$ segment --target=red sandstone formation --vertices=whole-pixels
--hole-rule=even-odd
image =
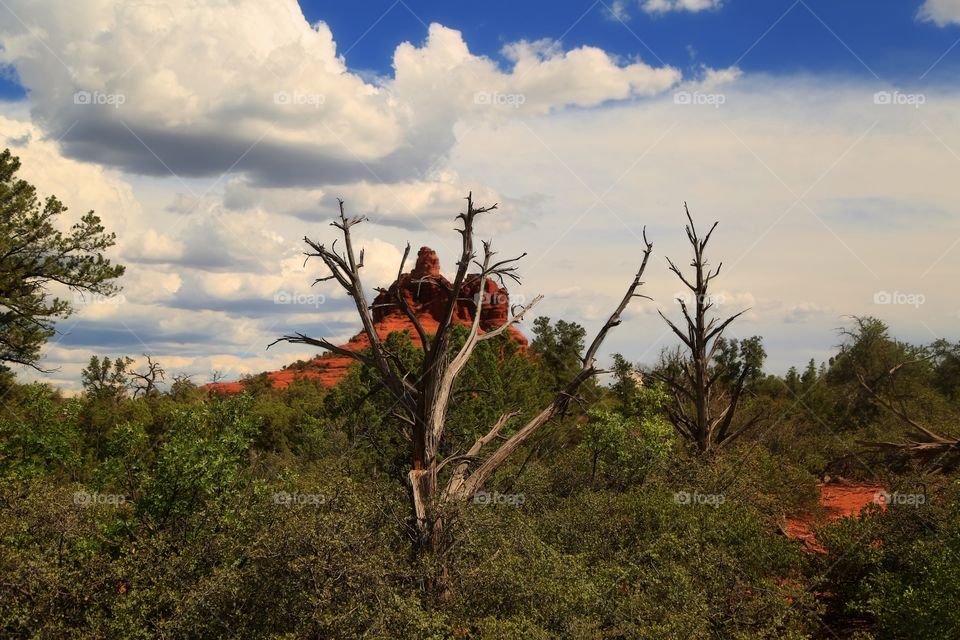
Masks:
[[[435,333],[448,303],[450,283],[440,272],[439,260],[435,252],[426,246],[419,250],[413,271],[403,274],[386,290],[377,295],[372,304],[372,312],[377,334],[382,340],[395,331],[406,331],[413,344],[420,346],[420,339],[411,322],[395,300],[397,289],[401,293],[429,336]],[[332,387],[345,377],[355,360],[328,352],[301,367],[288,367],[279,371],[266,372],[273,388],[284,388],[297,378],[315,379],[326,388]],[[484,288],[480,324],[481,331],[491,330],[505,323],[510,315],[509,295],[506,289],[487,279]],[[472,325],[474,314],[473,300],[479,292],[479,276],[474,274],[467,277],[461,296],[454,309],[454,322],[466,326]],[[209,383],[205,388],[213,392],[230,394],[242,391],[242,382]],[[362,330],[341,347],[353,351],[359,351],[369,347],[369,340]],[[524,347],[528,345],[526,337],[514,326],[507,333]]]

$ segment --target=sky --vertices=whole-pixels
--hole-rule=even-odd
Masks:
[[[763,336],[771,373],[829,358],[839,340],[837,330],[857,314],[881,317],[906,341],[958,340],[960,255],[960,198],[954,185],[960,165],[960,0],[600,0],[596,2],[485,2],[230,0],[74,0],[70,2],[2,0],[0,4],[0,138],[23,162],[22,176],[69,205],[72,217],[94,208],[119,241],[109,255],[127,266],[120,297],[70,297],[78,308],[44,349],[46,375],[22,370],[24,378],[48,381],[72,393],[90,356],[154,356],[172,374],[184,373],[203,383],[217,370],[231,380],[314,355],[294,345],[265,346],[292,330],[344,341],[359,329],[350,301],[330,282],[310,287],[323,265],[303,260],[303,236],[330,242],[338,196],[350,212],[370,217],[356,232],[367,256],[364,277],[369,290],[393,281],[405,243],[437,249],[444,272],[452,272],[459,239],[452,222],[469,190],[478,202],[500,205],[477,229],[503,256],[525,252],[522,286],[510,287],[517,304],[545,295],[532,314],[577,321],[593,333],[613,309],[640,265],[643,228],[655,246],[643,291],[655,300],[637,299],[605,348],[647,365],[674,340],[656,310],[677,318],[680,283],[667,269],[666,256],[686,265],[683,203],[703,229],[719,220],[707,257],[724,268],[716,282],[716,307],[723,315],[749,309],[729,330],[729,337]]]

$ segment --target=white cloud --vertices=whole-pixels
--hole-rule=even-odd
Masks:
[[[337,56],[331,32],[325,24],[308,25],[294,0],[266,4],[250,0],[227,3],[112,3],[99,0],[79,0],[66,6],[15,0],[1,19],[5,40],[3,59],[16,66],[22,81],[30,90],[36,116],[54,128],[79,120],[80,132],[101,129],[122,132],[121,117],[135,132],[179,132],[181,136],[247,145],[267,135],[269,143],[301,147],[306,139],[314,149],[331,151],[345,144],[361,158],[372,159],[396,149],[402,139],[402,114],[392,107],[386,94],[346,70],[343,59]],[[123,96],[119,105],[74,104],[77,90],[102,96]],[[67,136],[79,147],[93,142]],[[25,18],[26,27],[13,17],[14,13]],[[35,37],[27,28],[37,29],[43,38]]]
[[[165,271],[159,271],[140,267],[129,269],[123,280],[123,295],[126,300],[146,304],[167,301],[179,291],[183,283],[182,277],[178,274]]]
[[[440,171],[430,180],[408,181],[393,183],[382,183],[367,181],[332,186],[322,189],[256,187],[243,180],[230,181],[225,190],[224,203],[227,208],[240,212],[260,211],[268,213],[290,215],[307,222],[327,222],[339,215],[338,198],[343,199],[347,215],[365,215],[371,222],[411,229],[449,227],[450,219],[463,209],[465,195],[472,190],[474,199],[478,203],[491,204],[505,200],[495,191],[475,181],[465,179],[453,172]]]
[[[919,11],[918,15],[919,19],[933,22],[939,26],[945,26],[949,24],[960,23],[960,0],[925,0]]]
[[[627,0],[612,0],[607,7],[606,14],[610,19],[618,21],[625,22],[630,19],[629,9]]]
[[[957,195],[950,186],[959,161],[949,149],[960,149],[960,139],[949,115],[960,106],[958,93],[929,93],[921,114],[914,107],[874,104],[874,85],[847,80],[744,77],[725,85],[723,106],[680,104],[667,97],[590,112],[568,112],[521,123],[479,129],[460,143],[452,155],[452,168],[506,191],[518,189],[550,194],[546,216],[530,229],[495,238],[503,252],[532,249],[525,263],[523,292],[528,296],[579,287],[590,292],[582,301],[548,295],[537,312],[593,324],[597,308],[610,309],[636,268],[643,225],[656,245],[645,288],[665,310],[680,284],[665,268],[663,256],[685,265],[689,249],[684,243],[682,202],[686,200],[700,225],[721,220],[711,245],[711,259],[725,262],[717,289],[748,293],[755,299],[733,299],[756,310],[736,324],[738,333],[766,335],[773,366],[781,368],[795,341],[830,347],[843,314],[874,314],[888,320],[906,339],[929,340],[920,319],[940,335],[952,335],[948,317],[956,305],[934,292],[948,290],[950,278],[960,276],[956,227]],[[640,355],[664,330],[658,318],[642,311],[648,303],[637,300],[637,320],[612,337],[610,348]],[[884,290],[926,294],[925,306],[874,305],[874,292]]]
[[[682,88],[687,90],[709,92],[718,90],[733,83],[740,78],[743,74],[742,70],[736,66],[719,69],[701,66],[699,70],[699,75],[690,79],[682,84]]]
[[[13,65],[30,95],[33,119],[61,140],[68,155],[151,175],[210,176],[232,169],[266,185],[309,185],[342,184],[363,178],[392,182],[418,178],[452,147],[454,126],[464,118],[510,117],[654,94],[672,87],[681,74],[672,68],[653,68],[639,61],[621,63],[598,48],[584,47],[565,52],[555,43],[548,49],[525,42],[508,46],[513,69],[502,72],[494,61],[471,53],[459,32],[433,23],[423,46],[401,43],[394,54],[394,78],[371,83],[349,70],[326,23],[308,24],[295,0],[225,2],[115,3],[99,0],[75,0],[69,7],[10,0],[10,11],[0,12],[1,62]],[[487,103],[476,97],[479,92],[491,97]],[[496,110],[503,95],[508,107]]]
[[[365,254],[363,275],[364,282],[367,287],[373,288],[381,286],[388,286],[396,277],[402,253],[394,244],[377,238],[370,238],[359,243],[358,247],[364,249]],[[313,263],[312,268],[316,269],[321,268],[317,263]],[[412,262],[408,262],[407,269],[412,268]]]
[[[201,288],[204,294],[220,298],[250,297],[265,297],[275,289],[279,279],[275,277],[269,276],[262,278],[249,274],[213,273],[206,273],[199,276]]]
[[[784,322],[791,324],[809,323],[820,316],[833,316],[830,309],[816,303],[808,302],[801,302],[788,307],[784,316]]]
[[[64,157],[55,140],[47,138],[41,128],[27,121],[0,115],[0,143],[21,159],[20,177],[38,187],[38,195],[42,198],[52,195],[57,196],[71,210],[65,215],[65,220],[75,220],[90,210],[95,210],[109,230],[116,232],[121,243],[129,224],[141,217],[142,209],[129,183],[116,171]]]
[[[126,255],[134,259],[150,262],[172,262],[182,258],[185,249],[183,242],[150,228],[142,233],[135,235],[129,245]]]
[[[75,379],[91,353],[136,354],[148,350],[194,374],[222,367],[231,376],[280,366],[304,354],[279,346],[265,354],[264,345],[290,329],[344,339],[358,330],[349,302],[331,281],[311,288],[314,278],[327,274],[316,260],[303,265],[303,235],[329,243],[337,234],[326,223],[336,215],[336,197],[346,199],[348,214],[368,214],[372,221],[356,228],[357,243],[366,248],[365,283],[371,288],[393,281],[404,244],[434,246],[446,271],[452,268],[459,237],[450,229],[469,189],[480,203],[501,202],[501,212],[482,221],[478,232],[506,257],[531,252],[521,264],[525,284],[509,288],[516,295],[549,294],[537,312],[594,326],[608,314],[636,269],[643,224],[656,245],[644,288],[666,312],[679,283],[665,269],[663,255],[686,263],[681,202],[688,199],[698,223],[721,219],[710,257],[726,260],[718,286],[736,303],[719,310],[756,309],[735,324],[737,335],[764,334],[774,368],[806,360],[809,344],[830,346],[841,313],[874,313],[911,332],[922,321],[945,336],[955,326],[956,302],[939,297],[960,274],[952,245],[958,201],[953,186],[960,140],[953,125],[960,95],[930,92],[921,112],[909,106],[873,104],[875,87],[842,79],[754,78],[735,69],[698,69],[685,80],[677,70],[622,59],[592,46],[567,50],[552,40],[512,42],[502,49],[506,64],[471,53],[459,31],[433,24],[424,42],[396,47],[393,77],[367,81],[347,68],[326,25],[309,26],[292,0],[262,8],[254,2],[142,4],[81,0],[55,9],[17,0],[11,4],[29,25],[42,25],[45,42],[75,69],[73,75],[3,11],[4,60],[12,61],[29,89],[35,124],[0,116],[0,135],[24,158],[24,176],[79,212],[94,207],[119,236],[118,254],[128,267],[124,305],[90,306],[62,326],[67,340],[47,348],[51,364],[65,364],[57,379]],[[624,326],[611,336],[610,348],[642,361],[670,338],[650,303],[637,299]],[[98,91],[123,91],[126,101],[116,109],[72,104],[72,90],[94,81]],[[873,305],[873,294],[880,290],[925,293],[923,308]],[[320,104],[274,104],[277,87],[337,96]],[[679,104],[669,90],[724,93],[724,104]],[[320,306],[274,304],[278,292],[323,295]],[[660,1],[661,10],[703,10],[720,3]],[[208,177],[183,180],[169,175],[138,137],[179,174]],[[80,118],[61,148],[53,139]],[[219,175],[249,148],[249,154],[221,181]],[[149,179],[104,167],[154,172]]]
[[[674,11],[681,11],[698,12],[718,8],[722,5],[722,0],[641,0],[641,6],[644,11],[648,13],[664,13]]]
[[[529,42],[524,41],[507,46],[504,54],[516,64],[513,73],[502,86],[501,92],[522,95],[527,99],[519,108],[537,112],[545,112],[556,106],[573,105],[583,107],[595,106],[609,100],[620,100],[637,96],[648,96],[663,92],[677,83],[681,77],[680,71],[669,67],[655,68],[640,62],[620,66],[615,59],[599,48],[585,46],[563,53],[556,42],[548,41]]]

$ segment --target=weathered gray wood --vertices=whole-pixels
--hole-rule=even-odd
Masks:
[[[411,512],[420,548],[441,557],[449,550],[446,517],[452,507],[463,504],[475,494],[511,454],[552,418],[564,412],[582,384],[596,374],[595,358],[609,331],[621,323],[623,313],[633,297],[647,297],[637,293],[652,250],[645,233],[642,263],[624,297],[585,352],[582,368],[550,404],[485,457],[480,456],[520,411],[506,412],[464,455],[443,461],[438,460],[449,408],[457,380],[480,342],[499,336],[521,320],[543,297],[538,295],[529,304],[512,309],[505,324],[482,333],[480,323],[486,281],[493,278],[520,281],[516,264],[523,256],[495,261],[491,242],[483,242],[483,262],[477,262],[474,246],[474,222],[477,216],[495,210],[497,205],[475,208],[471,194],[467,194],[465,211],[456,217],[464,226],[457,230],[461,235],[461,251],[454,280],[447,291],[449,298],[435,334],[429,337],[399,291],[396,301],[417,331],[424,354],[421,370],[415,375],[404,375],[397,357],[389,352],[377,334],[360,275],[363,264],[363,253],[356,259],[350,229],[365,219],[361,217],[347,218],[340,200],[340,219],[332,223],[341,233],[345,248],[342,254],[336,251],[336,242],[329,248],[305,238],[311,250],[306,256],[320,258],[332,274],[315,281],[336,280],[353,300],[371,346],[368,355],[343,349],[322,338],[312,338],[301,333],[281,337],[277,340],[313,345],[356,360],[376,373],[406,414],[404,421],[411,425],[410,469],[407,476],[410,488]],[[453,354],[450,341],[456,306],[461,299],[472,263],[479,268],[479,294],[474,302],[474,316],[465,343]],[[439,476],[448,461],[452,464],[444,490],[439,490]],[[408,244],[398,270],[399,279],[410,250]]]
[[[666,385],[674,400],[674,406],[667,411],[669,419],[680,436],[694,443],[698,450],[705,452],[729,444],[757,422],[760,416],[754,416],[738,429],[730,431],[750,370],[746,364],[734,383],[731,392],[718,407],[714,389],[720,373],[715,371],[711,376],[711,364],[724,331],[730,324],[747,310],[741,311],[719,322],[717,318],[708,318],[708,313],[713,306],[709,292],[710,282],[720,274],[722,263],[714,270],[708,268],[705,253],[709,241],[718,224],[714,223],[704,238],[699,237],[687,204],[683,203],[688,223],[685,228],[688,240],[693,249],[693,256],[690,265],[694,270],[692,280],[683,274],[673,261],[667,258],[668,267],[694,296],[692,310],[683,299],[678,299],[686,330],[684,331],[662,313],[657,311],[673,333],[680,339],[686,353],[677,357],[682,368],[680,377],[662,374],[654,376]],[[692,413],[686,409],[692,404]]]

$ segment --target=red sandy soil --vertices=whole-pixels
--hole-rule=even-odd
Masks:
[[[884,487],[874,484],[843,481],[835,481],[827,483],[819,483],[821,514],[802,513],[787,518],[784,529],[788,537],[802,542],[809,551],[822,553],[826,550],[818,543],[813,532],[814,526],[845,517],[856,517],[869,504],[875,503],[878,493],[884,491]],[[885,508],[881,502],[881,508]]]

